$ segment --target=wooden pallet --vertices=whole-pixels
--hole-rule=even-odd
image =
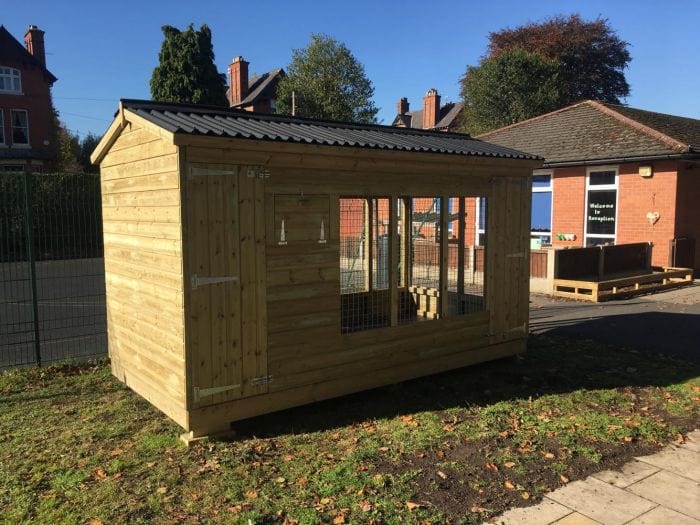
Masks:
[[[661,272],[650,273],[601,281],[591,281],[555,279],[553,283],[553,295],[579,300],[598,302],[610,299],[627,297],[643,293],[655,292],[688,284],[693,283],[693,269],[667,267]]]

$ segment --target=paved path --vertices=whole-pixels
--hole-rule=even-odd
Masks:
[[[621,471],[603,471],[549,493],[540,504],[530,507],[513,509],[489,521],[485,525],[684,525],[700,525],[700,429],[690,434],[683,445],[672,444],[657,454],[638,458],[622,467]]]
[[[549,333],[577,338],[593,339],[600,342],[624,346],[634,349],[647,350],[693,360],[700,360],[700,281],[695,280],[695,284],[674,290],[623,300],[595,303],[583,302],[537,295],[531,295],[530,314],[530,326],[533,333]]]

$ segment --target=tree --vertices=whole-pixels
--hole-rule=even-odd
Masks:
[[[629,44],[619,38],[606,19],[601,18],[591,21],[585,21],[577,13],[566,18],[562,16],[553,17],[541,23],[532,23],[511,29],[505,29],[489,34],[488,58],[494,58],[509,50],[520,48],[540,54],[544,58],[555,60],[560,63],[560,73],[566,84],[565,104],[572,103],[585,99],[594,99],[606,102],[620,104],[620,99],[629,95],[630,89],[625,77],[624,71],[631,59],[628,48]]]
[[[291,62],[286,70],[286,76],[279,83],[277,93],[277,104],[278,112],[292,114],[292,92],[295,100],[295,115],[322,119],[348,121],[364,123],[375,123],[378,109],[372,100],[374,89],[372,83],[365,74],[364,67],[352,54],[344,44],[328,36],[320,34],[312,34],[310,43],[306,48],[293,50]]]
[[[485,60],[479,66],[469,67],[462,81],[462,97],[464,102],[463,119],[465,130],[471,133],[476,134],[507,125],[544,113],[554,110],[562,106],[565,85],[560,75],[559,64],[554,60],[546,59],[535,53],[531,53],[519,48],[502,52],[498,57]]]
[[[197,32],[190,23],[187,30],[183,31],[171,26],[162,26],[164,38],[159,56],[159,65],[154,69],[150,83],[152,100],[158,101],[227,106],[225,87],[225,76],[217,71],[214,61],[214,56],[210,30],[205,23]]]

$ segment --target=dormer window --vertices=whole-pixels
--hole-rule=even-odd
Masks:
[[[0,92],[10,92],[21,93],[21,78],[20,71],[14,68],[2,67],[0,65]]]

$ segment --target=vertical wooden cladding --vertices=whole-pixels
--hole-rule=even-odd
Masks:
[[[184,363],[183,284],[180,193],[177,149],[172,143],[151,133],[137,124],[132,123],[123,130],[101,163],[101,176],[109,349],[114,374],[181,425],[186,425]]]
[[[184,203],[186,210],[186,257],[190,289],[186,308],[189,375],[190,409],[266,392],[268,383],[258,380],[267,376],[266,349],[267,331],[265,305],[265,229],[263,181],[248,176],[246,169],[235,166],[221,166],[193,164],[187,167]]]
[[[487,292],[487,308],[491,312],[490,327],[491,341],[496,342],[522,337],[527,334],[527,327],[529,300],[529,240],[530,194],[529,179],[520,177],[503,177],[493,179],[493,195],[487,206],[487,259],[486,264]]]

